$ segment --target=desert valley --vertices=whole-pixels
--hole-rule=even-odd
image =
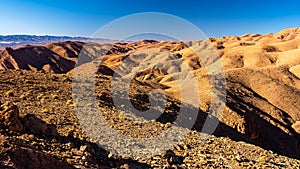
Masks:
[[[0,168],[189,168],[299,168],[300,164],[300,28],[289,28],[273,34],[248,34],[241,36],[230,36],[189,42],[145,40],[130,42],[116,42],[110,41],[90,42],[86,39],[71,39],[43,44],[25,44],[21,46],[3,47],[0,56],[0,106]],[[93,65],[97,65],[97,71],[92,82],[95,86],[95,94],[99,111],[107,123],[118,132],[134,138],[149,138],[169,129],[174,124],[183,100],[178,85],[173,77],[180,75],[179,63],[186,63],[198,85],[188,90],[199,92],[200,102],[190,108],[198,111],[197,118],[188,135],[170,149],[154,156],[135,158],[116,155],[102,148],[85,132],[75,112],[76,104],[74,98],[73,85],[78,79],[74,80],[75,75],[82,74]],[[127,117],[131,110],[126,108],[125,114],[117,110],[113,100],[111,83],[115,76],[130,76],[135,77],[130,81],[129,97],[134,107],[142,112],[148,110],[150,106],[149,92],[159,89],[167,96],[166,110],[157,118],[144,123],[137,122]],[[225,106],[220,116],[214,117],[207,113],[212,105],[211,82],[219,91],[216,97],[225,97]],[[133,64],[146,63],[139,56],[151,56],[150,66],[143,68],[138,72],[123,74],[117,71],[130,72],[131,68],[121,65],[126,60]],[[210,76],[220,76],[216,74],[208,74],[208,66],[220,61],[224,70],[224,85],[219,84],[217,77],[213,82]],[[206,118],[218,118],[219,123],[215,131],[205,139],[198,139],[203,135],[211,133],[201,132]],[[217,58],[202,60],[192,51],[197,49],[215,53]],[[156,67],[151,65],[162,65],[164,71]],[[167,55],[154,53],[166,51]],[[122,94],[118,94],[119,99],[124,99]],[[117,144],[111,141],[111,145]]]

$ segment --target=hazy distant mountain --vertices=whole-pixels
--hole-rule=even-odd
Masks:
[[[85,37],[78,37],[58,36],[52,36],[44,35],[46,36],[27,35],[8,35],[4,36],[0,35],[0,51],[2,48],[2,50],[6,47],[15,47],[27,45],[44,45],[51,42],[73,41],[80,41],[84,42],[87,41],[104,42],[111,42],[112,40],[107,39],[103,39],[99,38],[93,39]]]

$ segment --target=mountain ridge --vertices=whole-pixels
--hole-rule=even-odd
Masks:
[[[115,42],[115,40],[106,39],[102,38],[98,38],[80,37],[62,36],[42,35],[0,35],[0,52],[2,49],[3,51],[5,47],[10,47],[14,48],[23,46],[28,45],[45,45],[49,43],[59,42],[70,41],[80,41],[84,42],[91,41],[101,43]]]

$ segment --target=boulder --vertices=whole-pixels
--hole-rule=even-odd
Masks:
[[[23,131],[23,126],[20,120],[18,107],[14,104],[11,102],[7,102],[2,105],[1,104],[0,111],[0,124],[1,128],[5,128],[11,131],[19,132]]]

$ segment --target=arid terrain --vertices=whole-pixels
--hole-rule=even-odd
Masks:
[[[49,43],[43,46],[25,46],[17,48],[5,48],[0,55],[0,88],[1,96],[0,121],[1,129],[0,168],[299,168],[300,162],[300,28],[289,28],[274,34],[251,34],[218,38],[212,38],[202,41],[180,42],[146,40],[127,43],[101,44],[72,41]],[[199,94],[200,101],[190,105],[189,110],[198,110],[196,121],[188,135],[167,152],[146,158],[133,158],[115,155],[99,147],[82,128],[75,111],[79,104],[75,102],[74,84],[79,82],[94,83],[99,113],[117,131],[131,137],[146,138],[154,136],[174,125],[181,106],[190,102],[182,96],[181,91],[191,91]],[[159,88],[167,97],[166,110],[155,120],[150,120],[146,123],[140,123],[131,119],[126,115],[131,113],[129,108],[122,114],[114,104],[112,96],[112,80],[124,77],[133,77],[130,82],[129,97],[134,107],[142,112],[150,108],[149,92]],[[208,133],[201,132],[206,118],[218,118],[220,121],[214,133],[205,140],[200,137]],[[216,117],[208,115],[214,98],[225,98],[225,109]],[[176,77],[180,79],[193,80],[197,82],[195,86],[177,84]],[[97,69],[92,80],[83,78],[86,72],[93,72],[95,65]],[[180,65],[184,62],[192,74],[192,78],[182,74],[186,69]],[[126,99],[122,93],[125,88],[119,87],[117,96],[120,100]],[[222,66],[222,72],[212,71],[219,62]],[[140,65],[139,69],[132,71],[132,66]],[[213,94],[212,84],[218,90]],[[86,105],[85,99],[81,98],[80,102]],[[161,102],[158,97],[153,101]]]

